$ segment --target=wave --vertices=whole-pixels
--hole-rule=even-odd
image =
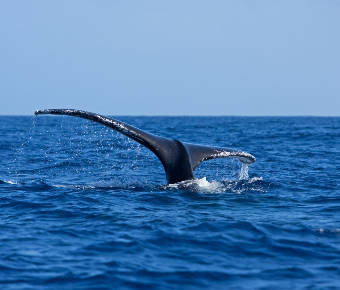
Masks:
[[[18,184],[18,182],[11,180],[5,181],[7,180],[1,181],[0,179],[0,184],[9,184],[13,185],[14,184]]]
[[[265,192],[268,188],[274,187],[272,183],[264,181],[262,177],[254,177],[250,179],[245,179],[234,181],[224,180],[226,181],[212,181],[210,182],[206,180],[206,177],[190,181],[184,181],[179,183],[167,185],[164,189],[178,189],[188,191],[192,191],[200,193],[223,193],[227,192],[240,194],[246,192]]]
[[[0,180],[0,184],[9,185],[17,185],[20,189],[31,190],[46,190],[54,188],[60,188],[80,190],[91,190],[95,189],[104,190],[126,190],[144,192],[171,191],[175,190],[196,192],[197,193],[232,193],[241,194],[247,192],[257,192],[261,193],[265,192],[269,189],[275,187],[274,183],[264,181],[262,177],[256,177],[234,181],[227,180],[219,181],[214,180],[210,182],[204,176],[204,178],[180,182],[175,184],[165,185],[158,185],[136,180],[121,180],[123,181],[115,180],[93,182],[93,184],[69,184],[61,183],[61,184],[53,182],[49,184],[48,182],[44,181],[30,180],[26,181],[4,180]]]
[[[247,192],[257,192],[261,193],[265,192],[270,188],[275,187],[272,183],[264,181],[262,177],[254,177],[250,179],[234,181],[227,180],[221,181],[216,181],[214,180],[210,182],[205,177],[200,179],[185,181],[179,183],[167,185],[158,185],[145,183],[141,181],[102,181],[91,184],[52,184],[51,186],[58,188],[62,188],[86,190],[98,189],[105,190],[126,190],[144,192],[171,191],[175,190],[196,192],[197,193],[232,193],[241,194]]]
[[[0,184],[11,185],[15,185],[18,190],[38,191],[43,190],[49,190],[53,188],[53,186],[43,181],[32,180],[24,181],[16,181],[11,179],[9,180],[0,180]]]

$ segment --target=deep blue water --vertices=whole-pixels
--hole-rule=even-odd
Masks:
[[[298,117],[117,117],[117,119],[158,135],[192,143],[219,146],[245,151],[254,155],[258,161],[246,169],[238,160],[224,159],[205,161],[194,171],[198,180],[190,185],[166,185],[164,171],[160,162],[151,152],[108,128],[81,119],[63,116],[40,116],[36,117],[0,117],[0,289],[282,289],[340,289],[340,118]]]

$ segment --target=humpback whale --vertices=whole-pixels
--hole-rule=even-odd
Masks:
[[[195,179],[193,172],[200,162],[211,159],[220,158],[238,158],[244,164],[251,164],[255,162],[255,157],[250,154],[244,152],[236,151],[224,148],[199,145],[182,142],[176,139],[170,139],[153,135],[125,123],[100,115],[85,111],[70,109],[49,109],[45,110],[39,110],[35,111],[35,115],[49,114],[56,115],[65,115],[77,117],[90,120],[99,123],[127,136],[152,151],[160,160],[165,170],[167,184],[177,183],[182,181]]]

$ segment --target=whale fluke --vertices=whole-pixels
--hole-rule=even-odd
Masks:
[[[167,183],[171,184],[187,180],[195,179],[193,172],[201,161],[212,159],[219,158],[228,158],[232,157],[237,158],[244,164],[251,164],[255,162],[255,157],[247,153],[218,147],[213,147],[198,145],[187,143],[183,143],[176,139],[170,139],[153,135],[122,122],[103,116],[85,111],[70,109],[50,109],[46,110],[39,110],[35,111],[35,115],[47,114],[72,116],[87,119],[104,125],[123,134],[144,146],[154,153],[160,160],[165,170]]]

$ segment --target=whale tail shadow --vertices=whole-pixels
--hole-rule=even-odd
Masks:
[[[49,109],[35,111],[35,115],[47,114],[72,116],[87,119],[99,123],[119,132],[132,139],[144,146],[154,153],[159,159],[165,169],[167,184],[171,184],[187,180],[195,179],[193,172],[201,161],[218,158],[238,158],[243,164],[251,164],[255,162],[255,157],[247,153],[223,148],[198,145],[182,142],[176,139],[170,139],[153,135],[122,122],[103,116],[85,111],[69,109]]]

